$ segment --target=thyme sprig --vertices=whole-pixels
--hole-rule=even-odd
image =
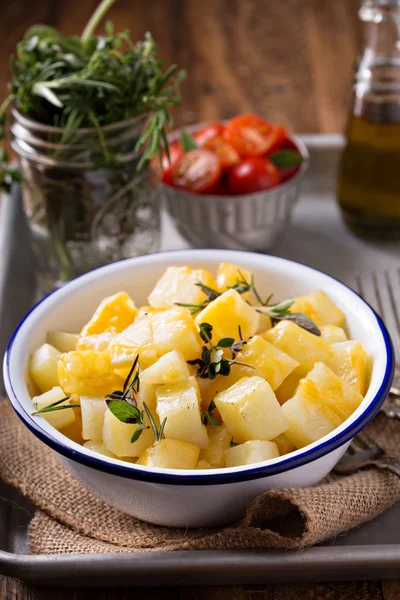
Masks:
[[[220,421],[212,414],[216,407],[214,400],[212,400],[209,405],[207,411],[202,411],[202,420],[204,425],[210,424],[213,430],[216,426],[220,426],[221,425],[221,421]]]
[[[235,364],[253,368],[252,366],[241,363],[235,360],[236,354],[242,347],[245,342],[241,339],[235,344],[234,338],[222,338],[215,346],[212,341],[212,333],[213,327],[208,323],[201,323],[199,327],[199,333],[201,338],[205,343],[202,349],[202,357],[194,360],[187,361],[189,365],[198,366],[196,376],[205,379],[215,379],[216,375],[228,376],[231,369],[231,365]],[[227,347],[230,350],[232,358],[231,359],[224,357],[224,351]],[[239,335],[241,338],[241,333],[239,329]]]
[[[145,402],[143,402],[143,410],[138,409],[136,395],[139,391],[140,385],[139,367],[138,363],[139,359],[139,355],[137,355],[127,376],[124,382],[122,390],[118,390],[106,395],[106,402],[109,409],[117,419],[124,423],[137,424],[137,427],[131,438],[131,443],[137,442],[144,430],[152,427],[155,437],[156,443],[161,441],[167,418],[164,419],[160,427],[158,429],[150,410]],[[146,424],[146,414],[150,423],[150,426]]]
[[[292,313],[290,309],[294,302],[294,299],[290,298],[275,304],[270,303],[274,294],[270,294],[264,301],[256,288],[253,273],[251,276],[250,281],[246,279],[242,272],[238,269],[237,279],[234,285],[227,288],[237,291],[240,295],[251,292],[257,300],[258,305],[251,304],[256,311],[270,317],[273,325],[282,320],[289,320],[295,323],[302,328],[317,336],[322,335],[316,324],[306,315],[302,313]],[[199,313],[213,301],[223,294],[199,281],[195,285],[201,288],[206,296],[202,303],[196,304],[189,304],[177,303],[179,306],[188,307],[192,315]]]

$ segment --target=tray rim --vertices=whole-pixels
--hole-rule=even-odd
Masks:
[[[105,585],[176,585],[180,576],[180,584],[185,576],[190,585],[220,583],[240,584],[270,582],[284,582],[384,579],[400,578],[400,539],[398,543],[370,545],[364,544],[345,546],[316,546],[300,551],[283,551],[267,549],[221,550],[165,552],[128,552],[124,553],[37,555],[21,554],[0,550],[0,573],[44,586],[54,585],[91,587],[98,586],[100,581]],[[300,138],[306,143],[312,152],[338,150],[343,147],[344,137],[338,134],[301,134]],[[10,223],[9,207],[15,203],[0,201],[0,248],[6,248],[3,238],[6,221]],[[18,188],[14,188],[13,196],[19,196]],[[157,580],[147,580],[152,575],[157,575]],[[106,575],[104,569],[105,563],[108,569]],[[3,281],[0,271],[0,286]]]

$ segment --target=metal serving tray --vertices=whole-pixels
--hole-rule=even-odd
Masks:
[[[22,496],[0,481],[0,573],[41,585],[74,586],[172,585],[252,584],[271,582],[287,582],[398,578],[400,574],[400,504],[378,518],[334,540],[300,552],[282,552],[267,550],[205,551],[84,555],[28,556],[27,527],[34,509]],[[276,254],[306,263],[327,272],[351,285],[355,274],[381,268],[390,269],[400,265],[400,243],[366,243],[352,237],[342,226],[333,196],[335,171],[342,142],[341,136],[303,136],[311,154],[311,165],[305,181],[301,199],[294,212],[292,222],[274,250]],[[16,324],[33,303],[34,282],[31,258],[27,244],[27,234],[17,189],[14,196],[4,199],[0,207],[0,358]],[[163,249],[184,248],[188,245],[177,233],[171,221],[164,214]]]

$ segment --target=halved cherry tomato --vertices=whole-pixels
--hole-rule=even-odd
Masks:
[[[269,143],[270,145],[267,151],[268,154],[281,148],[283,143],[286,139],[287,131],[282,125],[273,125],[269,137]]]
[[[165,170],[176,165],[182,157],[184,153],[182,148],[179,142],[175,142],[169,145],[170,162],[165,151],[162,154],[162,169]]]
[[[218,156],[209,150],[202,148],[192,150],[185,154],[173,169],[172,175],[171,184],[177,187],[183,188],[193,192],[204,193],[213,188],[217,183],[221,174],[221,164]]]
[[[232,192],[236,194],[244,194],[251,193],[268,189],[279,184],[281,180],[279,171],[273,163],[264,158],[258,157],[244,159],[240,164],[233,166],[229,174],[228,183]]]
[[[213,152],[219,157],[223,169],[231,167],[236,164],[240,163],[240,157],[238,153],[222,136],[218,136],[210,139],[204,144],[204,147]]]
[[[234,147],[241,156],[259,156],[266,153],[270,146],[269,137],[272,129],[272,125],[264,119],[255,115],[241,115],[230,120],[226,125],[224,136],[227,141]]]
[[[223,124],[215,122],[216,123],[211,123],[193,133],[194,138],[199,146],[204,146],[207,141],[215,137],[222,136],[224,132],[225,128]]]
[[[299,166],[295,166],[293,167],[288,167],[280,168],[279,170],[281,178],[281,182],[284,182],[290,179],[299,171],[300,167]]]
[[[285,149],[294,150],[298,152],[300,151],[295,142],[288,138],[286,133],[285,137],[281,143],[279,147],[279,149]]]

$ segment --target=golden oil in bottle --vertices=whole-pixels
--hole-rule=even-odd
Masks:
[[[370,24],[367,46],[358,68],[356,76],[354,106],[349,121],[346,134],[347,142],[340,164],[337,189],[338,201],[346,224],[355,232],[364,236],[385,238],[390,237],[400,238],[400,33],[400,2],[393,1],[366,0],[360,12],[361,17]]]

